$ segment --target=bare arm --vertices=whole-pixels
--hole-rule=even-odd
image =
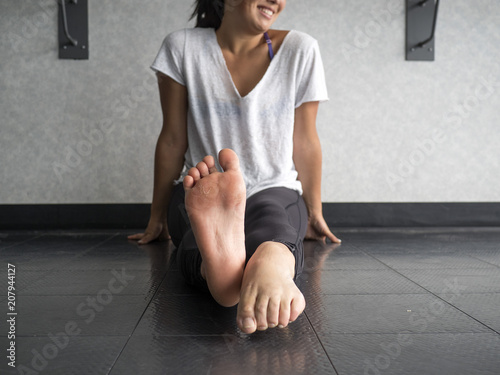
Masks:
[[[163,115],[163,126],[156,145],[154,175],[154,186],[150,220],[145,232],[129,236],[129,239],[138,240],[141,245],[157,239],[164,240],[169,238],[166,216],[168,204],[172,194],[174,180],[178,178],[182,170],[184,162],[184,157],[187,147],[187,92],[186,88],[165,75],[158,73],[158,80],[161,104]]]
[[[316,127],[316,119],[318,110],[319,102],[308,102],[303,104],[295,110],[295,120],[293,142],[294,142],[293,157],[299,180],[301,181],[303,188],[303,197],[307,207],[308,213],[308,226],[306,238],[311,239],[319,239],[324,240],[328,238],[333,242],[341,242],[329,229],[323,217],[321,195],[322,155],[321,146]]]

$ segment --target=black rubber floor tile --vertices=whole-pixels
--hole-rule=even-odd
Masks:
[[[101,375],[107,374],[127,340],[127,336],[99,337],[93,336],[87,337],[76,335],[68,335],[59,331],[54,339],[47,336],[35,337],[16,337],[16,368],[9,366],[7,357],[3,354],[0,363],[0,374],[39,374],[62,375],[80,375],[84,374]],[[7,340],[4,336],[0,340],[2,352],[8,352],[4,349],[9,348]]]
[[[402,240],[415,240],[423,237],[427,234],[438,233],[436,230],[424,228],[373,228],[362,227],[358,228],[340,228],[336,231],[343,242],[358,241],[382,241],[395,240],[393,241]]]
[[[69,252],[61,253],[46,251],[42,249],[35,251],[30,250],[25,252],[22,248],[19,248],[19,253],[13,254],[2,254],[2,257],[5,262],[15,265],[19,273],[26,271],[39,271],[43,270],[48,271],[53,270],[64,269],[67,264],[73,261],[77,261],[84,251],[83,249],[78,250],[78,252],[67,253]]]
[[[32,283],[23,290],[18,293],[21,295],[31,295],[35,296],[50,295],[89,295],[104,290],[116,290],[122,295],[150,295],[156,291],[160,284],[163,278],[163,273],[156,274],[151,271],[139,270],[132,270],[125,268],[118,268],[111,270],[102,270],[98,271],[92,270],[53,271],[42,278]]]
[[[417,334],[403,335],[392,334],[324,335],[320,333],[320,338],[339,375],[363,374],[368,375],[423,375],[441,375],[445,374],[464,375],[496,375],[500,373],[500,336],[495,334],[464,333],[454,334]]]
[[[237,307],[226,308],[219,305],[213,300],[211,296],[202,294],[194,295],[168,295],[158,293],[153,300],[141,320],[134,333],[140,335],[171,336],[169,335],[208,335],[237,334],[239,331],[236,324]],[[295,330],[303,330],[310,325],[302,314],[292,325]]]
[[[304,272],[312,272],[320,269],[327,270],[343,270],[378,269],[388,269],[388,267],[360,250],[348,245],[341,245],[331,244],[325,245],[318,242],[313,245],[305,246],[304,251]]]
[[[423,253],[416,253],[414,254],[373,254],[373,256],[388,266],[397,270],[404,269],[416,269],[420,270],[437,269],[444,269],[451,268],[455,269],[472,268],[495,268],[492,265],[467,255],[454,253],[445,254],[439,253],[435,254]]]
[[[143,296],[123,296],[116,294],[112,294],[106,289],[97,290],[90,295],[72,296],[18,296],[16,302],[17,335],[22,336],[46,335],[52,333],[63,331],[69,322],[74,322],[81,330],[81,335],[126,335],[131,334],[145,309],[149,301]],[[1,332],[7,332],[6,323],[3,318],[0,322]]]
[[[364,240],[368,241],[373,240],[395,241],[408,240],[415,241],[430,240],[444,242],[484,241],[497,241],[500,237],[500,229],[496,227],[412,227],[405,228],[399,227],[390,228],[384,227],[374,228],[362,227],[357,228],[339,228],[337,231],[342,235],[342,239],[355,240]]]
[[[146,374],[150,375],[169,374],[175,375],[190,374],[196,375],[201,374],[239,375],[272,374],[280,375],[285,374],[336,374],[314,332],[310,328],[306,331],[297,331],[293,329],[273,330],[250,335],[238,334],[228,334],[221,336],[174,336],[162,337],[133,335],[110,374],[113,375],[125,375]]]
[[[16,289],[12,292],[18,294],[25,290],[40,279],[47,275],[53,272],[49,270],[41,271],[22,271],[15,267],[15,277],[12,281],[15,283],[12,286]],[[0,296],[7,296],[8,290],[8,272],[7,263],[0,262],[0,280],[5,280],[4,285],[0,284]]]
[[[136,253],[128,252],[124,252],[123,254],[115,253],[98,252],[86,253],[79,257],[75,258],[64,264],[63,268],[66,270],[108,270],[125,267],[125,268],[133,270],[148,270],[153,269],[162,270],[166,270],[168,266],[168,254],[166,253],[150,254],[143,252],[139,249]]]
[[[22,243],[35,240],[42,235],[38,233],[28,232],[0,232],[0,254],[12,247],[21,245]]]
[[[101,235],[97,236],[91,235],[85,236],[42,236],[31,241],[28,241],[13,247],[10,247],[1,252],[2,260],[15,265],[19,272],[26,270],[30,271],[37,270],[51,270],[64,269],[66,265],[72,262],[77,262],[84,255],[99,245],[108,241],[112,237]]]
[[[226,308],[219,305],[213,300],[211,296],[203,295],[181,295],[181,296],[161,294],[157,294],[149,306],[134,334],[145,335],[206,335],[232,333],[237,332],[236,321],[236,307],[230,308]]]
[[[484,250],[476,251],[471,253],[471,256],[475,258],[493,265],[500,267],[500,245],[496,245],[498,246],[498,250]]]
[[[439,295],[444,299],[462,311],[486,325],[500,334],[500,293],[482,293],[480,294],[464,294],[457,296],[449,295],[451,294]]]
[[[446,230],[442,232],[429,233],[418,231],[416,235],[401,233],[390,233],[384,238],[380,238],[376,236],[372,239],[362,239],[353,241],[356,246],[364,251],[376,253],[382,252],[399,253],[453,253],[460,252],[468,254],[480,250],[499,250],[500,238],[500,231],[477,230],[472,228],[465,231],[458,229],[450,230]]]
[[[465,241],[451,244],[446,246],[452,247],[456,252],[462,253],[470,255],[474,255],[481,252],[496,252],[500,251],[500,236],[495,242],[485,241]]]
[[[386,254],[399,254],[403,253],[410,254],[452,254],[473,255],[477,252],[486,251],[499,251],[498,247],[499,247],[498,243],[479,243],[469,242],[465,243],[443,242],[426,240],[418,243],[413,243],[406,241],[397,242],[397,241],[387,243],[383,245],[379,244],[372,245],[371,243],[357,243],[357,248],[368,253],[379,254],[379,253]]]
[[[119,253],[123,253],[129,251],[136,253],[138,248],[139,249],[145,252],[170,251],[169,250],[174,247],[170,241],[155,241],[145,245],[139,245],[137,241],[132,240],[128,240],[124,234],[120,233],[115,236],[109,240],[101,244],[94,249],[99,252]]]
[[[410,294],[427,293],[425,290],[392,270],[379,270],[375,269],[357,270],[344,270],[339,270],[318,271],[301,275],[302,282],[301,289],[309,294],[350,294],[354,295],[359,294]]]
[[[328,256],[323,264],[322,269],[327,270],[381,270],[388,269],[388,267],[375,259],[361,252],[362,253],[341,254],[337,253],[333,253]]]
[[[63,233],[57,234],[45,234],[31,240],[20,243],[16,246],[5,249],[0,253],[7,255],[16,254],[21,251],[25,253],[30,253],[34,252],[39,253],[62,254],[68,253],[71,254],[80,253],[81,251],[90,249],[111,239],[117,235],[113,234],[67,233]]]
[[[397,333],[401,332],[420,333],[481,332],[492,332],[487,328],[435,296],[418,294],[413,295],[403,294],[401,295],[319,295],[306,297],[307,305],[305,311],[316,331],[327,334],[334,333]]]
[[[496,292],[500,293],[500,268],[468,268],[464,269],[422,269],[414,270],[402,269],[398,271],[411,280],[434,293],[447,294],[487,293]]]
[[[201,294],[197,289],[187,284],[182,276],[180,271],[176,269],[169,268],[167,271],[162,283],[159,289],[159,294],[164,296],[171,295],[192,295],[196,296]]]

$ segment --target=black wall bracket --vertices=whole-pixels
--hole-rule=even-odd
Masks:
[[[89,59],[88,28],[88,0],[59,0],[58,32],[59,48],[59,59]]]
[[[437,19],[439,4],[439,0],[406,0],[406,60],[411,61],[434,61],[435,41],[435,34]]]

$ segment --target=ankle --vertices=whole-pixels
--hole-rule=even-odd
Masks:
[[[295,257],[287,246],[279,242],[268,241],[263,243],[259,246],[249,262],[252,262],[261,266],[270,266],[288,272],[292,280],[295,273]]]

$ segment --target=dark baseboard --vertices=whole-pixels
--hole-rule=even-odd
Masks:
[[[0,229],[7,230],[45,230],[68,229],[114,229],[145,228],[149,219],[150,205],[146,204],[52,204],[48,205],[4,205],[0,206]]]
[[[500,203],[493,202],[491,203],[325,203],[324,208],[324,218],[331,227],[489,227],[500,226]]]
[[[466,227],[489,227],[500,226],[500,203],[491,203],[324,203],[324,215],[326,220],[331,227]],[[50,205],[0,205],[0,230],[45,230],[68,229],[134,229],[144,228],[149,220],[150,204],[52,204]]]

